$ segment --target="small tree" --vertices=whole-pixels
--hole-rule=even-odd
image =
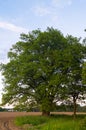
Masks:
[[[76,38],[77,37],[67,36],[67,40],[69,44],[68,48],[67,49],[67,55],[66,59],[68,60],[67,64],[68,70],[66,74],[67,76],[66,84],[65,84],[67,91],[67,93],[71,99],[71,96],[73,101],[74,107],[74,119],[76,115],[76,109],[77,105],[76,104],[78,99],[82,98],[84,93],[86,93],[86,86],[83,84],[82,79],[82,71],[84,60],[86,54],[86,50],[84,49],[86,49],[84,45],[80,43],[80,39]]]

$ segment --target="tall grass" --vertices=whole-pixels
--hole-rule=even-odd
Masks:
[[[42,124],[43,124],[49,121],[50,118],[42,116],[24,116],[22,117],[17,117],[15,121],[15,123],[17,126],[21,126],[25,124],[30,124],[34,126],[36,126]]]
[[[74,124],[74,121],[69,120],[65,119],[66,120],[61,119],[59,120],[53,120],[44,125],[42,128],[39,129],[44,130],[79,130],[78,123],[77,126],[75,122]]]
[[[20,125],[29,124],[27,128],[27,129],[24,130],[86,130],[86,119],[84,115],[80,116],[77,116],[76,120],[74,120],[72,116],[58,115],[49,117],[37,116],[29,116],[15,118],[17,119],[15,121],[16,125]],[[31,127],[29,127],[30,124]]]

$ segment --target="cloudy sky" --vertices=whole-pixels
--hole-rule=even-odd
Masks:
[[[51,26],[60,30],[64,35],[71,34],[78,37],[83,37],[83,39],[86,35],[86,34],[84,31],[84,30],[86,27],[86,0],[0,0],[0,63],[3,62],[5,63],[7,60],[7,53],[13,44],[15,44],[19,39],[20,33],[24,32],[25,33],[26,33],[32,30],[39,28],[42,30],[45,30],[48,26],[51,27]],[[2,92],[3,84],[2,86],[1,73],[0,75],[0,93]]]

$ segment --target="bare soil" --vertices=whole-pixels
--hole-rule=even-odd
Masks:
[[[13,120],[14,122],[15,117],[19,116],[23,116],[34,115],[41,115],[41,113],[36,112],[38,113],[32,112],[0,112],[0,130],[23,130],[23,128],[17,127],[15,126]]]
[[[0,130],[23,130],[23,128],[19,127],[17,127],[15,126],[13,120],[16,118],[14,117],[21,116],[36,115],[34,116],[39,115],[41,115],[41,112],[0,112]],[[74,113],[70,112],[53,112],[53,114],[64,114],[71,115]],[[86,113],[76,113],[79,114],[86,114]]]

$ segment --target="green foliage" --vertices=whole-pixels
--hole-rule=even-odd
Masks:
[[[83,66],[82,74],[83,84],[85,84],[86,86],[86,60]]]
[[[6,111],[6,109],[1,107],[0,108],[0,112],[2,112]]]
[[[22,107],[23,110],[27,105],[30,109],[30,106],[34,107],[39,106],[42,111],[48,113],[52,110],[53,110],[55,106],[57,101],[66,97],[66,98],[71,96],[77,99],[83,92],[85,90],[82,84],[82,80],[81,76],[82,74],[82,70],[83,60],[86,53],[84,50],[84,46],[80,43],[80,39],[70,36],[64,37],[62,33],[59,30],[51,28],[47,28],[47,30],[43,32],[40,30],[34,30],[31,32],[27,34],[21,34],[20,39],[16,44],[12,46],[12,47],[8,53],[9,62],[6,64],[2,64],[1,66],[2,74],[4,77],[4,85],[5,83],[4,91],[2,99],[2,103],[3,105],[7,103],[17,105],[17,108]]]
[[[65,57],[67,60],[68,61],[64,63],[66,64],[65,66],[67,67],[66,78],[65,87],[66,85],[65,89],[66,88],[65,94],[67,94],[70,99],[72,97],[73,100],[72,101],[74,105],[74,116],[76,113],[76,104],[78,99],[79,101],[82,97],[83,98],[85,92],[86,94],[86,88],[84,84],[83,85],[82,76],[82,71],[84,60],[86,54],[85,47],[84,45],[80,43],[80,39],[69,35],[68,37],[67,35],[67,41],[69,44],[67,49],[66,50]]]
[[[47,30],[43,32],[39,30],[32,31],[31,33],[27,34],[21,34],[21,41],[18,42],[14,45],[12,47],[8,53],[9,62],[7,64],[3,64],[2,67],[2,75],[4,76],[4,80],[5,86],[4,90],[3,99],[2,97],[3,104],[9,103],[9,104],[13,103],[20,104],[24,103],[28,104],[29,101],[34,100],[40,107],[42,111],[48,111],[52,110],[54,105],[55,97],[58,97],[58,89],[62,88],[61,84],[64,79],[65,79],[63,74],[62,76],[63,70],[63,51],[66,47],[67,46],[67,42],[61,32],[55,29],[51,28],[47,28]]]

